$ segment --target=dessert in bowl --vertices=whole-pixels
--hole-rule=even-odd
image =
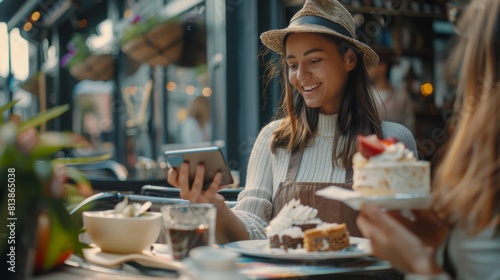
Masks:
[[[112,210],[96,211],[86,211],[82,213],[83,223],[90,240],[104,252],[119,254],[127,254],[140,253],[145,249],[152,245],[159,237],[161,230],[162,222],[161,220],[162,214],[158,212],[148,212],[144,211],[138,215],[132,214],[131,216],[132,211],[128,210],[117,212],[116,208]],[[131,207],[138,209],[137,205]]]

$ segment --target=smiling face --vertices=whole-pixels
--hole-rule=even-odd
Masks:
[[[285,55],[288,68],[288,78],[290,82],[300,93],[303,97],[307,106],[311,108],[319,108],[320,113],[325,114],[335,114],[339,112],[340,105],[348,78],[348,74],[356,65],[357,61],[356,56],[352,50],[348,49],[346,53],[342,54],[337,44],[321,35],[312,33],[295,33],[289,35],[286,41],[285,51]]]

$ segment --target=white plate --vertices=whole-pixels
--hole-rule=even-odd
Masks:
[[[371,247],[369,239],[354,237],[350,237],[351,244],[357,244],[357,248],[346,251],[316,252],[308,252],[303,249],[289,249],[288,252],[280,249],[271,249],[269,246],[269,240],[248,240],[229,243],[224,245],[224,247],[242,254],[259,257],[279,259],[300,260],[325,260],[336,259],[353,258],[369,256],[371,255]]]
[[[431,201],[431,195],[426,193],[406,194],[398,194],[390,196],[363,196],[353,191],[334,186],[330,186],[322,189],[316,192],[317,195],[330,199],[337,200],[343,202],[355,210],[359,210],[364,203],[371,203],[379,205],[388,210],[395,209],[425,209],[430,207]]]

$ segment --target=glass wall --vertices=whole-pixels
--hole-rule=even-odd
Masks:
[[[39,92],[38,83],[38,76],[36,72],[37,48],[33,44],[25,39],[21,36],[19,28],[15,28],[8,32],[6,23],[0,23],[0,78],[1,82],[0,89],[0,104],[4,104],[12,98],[20,101],[13,107],[13,113],[19,115],[23,120],[31,117],[39,110],[38,105],[38,96]],[[9,60],[9,54],[11,59]]]
[[[117,82],[119,89],[115,107],[122,111],[118,120],[124,123],[125,137],[123,148],[126,154],[126,165],[132,172],[147,163],[161,165],[163,152],[167,149],[203,144],[212,140],[211,98],[212,94],[207,71],[207,42],[205,8],[204,1],[144,1],[127,2],[115,29],[120,47],[122,63],[132,70],[118,75]]]

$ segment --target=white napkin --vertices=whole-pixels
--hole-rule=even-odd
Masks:
[[[142,254],[117,254],[102,252],[99,247],[92,248],[82,249],[85,260],[102,266],[109,267],[116,267],[126,262],[134,261],[144,266],[154,267],[180,271],[183,267],[183,264],[180,262],[173,261],[169,255],[158,254],[154,255],[151,251],[144,250]]]

